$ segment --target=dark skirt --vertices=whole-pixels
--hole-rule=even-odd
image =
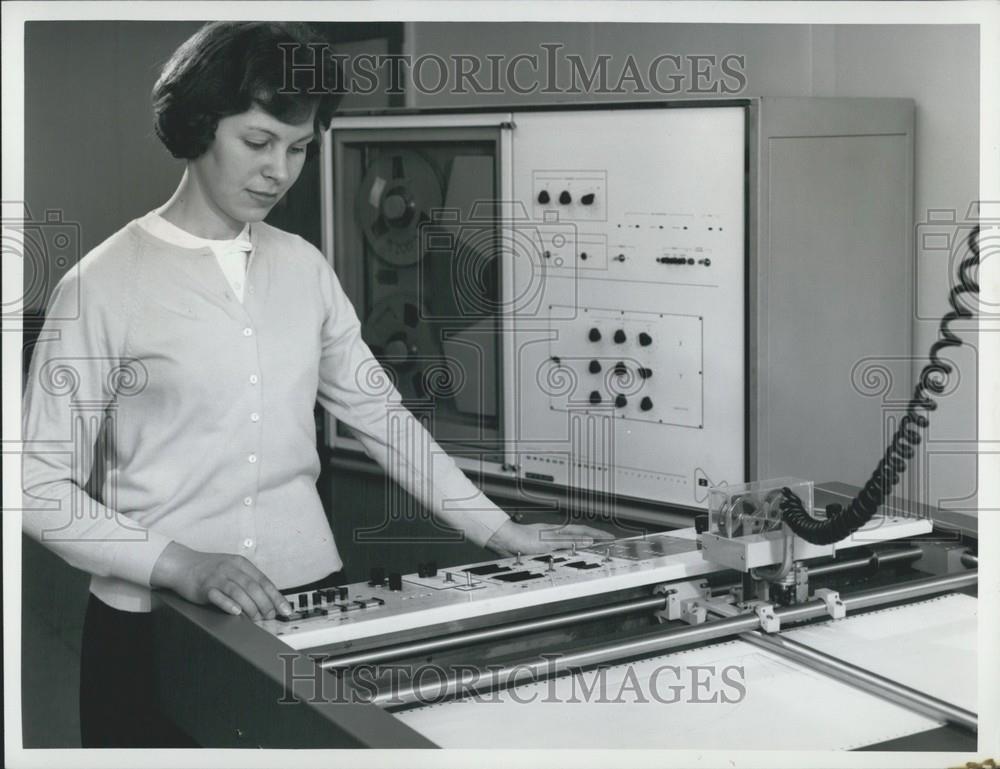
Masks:
[[[199,747],[197,743],[158,709],[154,683],[152,618],[150,613],[121,611],[108,606],[95,596],[90,595],[84,622],[81,651],[80,704],[81,743],[84,748],[122,748]],[[315,582],[280,591],[287,594],[307,591],[344,584],[344,572],[337,572]]]

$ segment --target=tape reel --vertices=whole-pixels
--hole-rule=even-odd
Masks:
[[[393,148],[377,156],[366,171],[357,199],[357,220],[368,243],[379,259],[393,266],[404,267],[415,264],[420,258],[420,225],[431,220],[430,212],[442,206],[443,192],[441,183],[432,165],[419,153],[411,149]]]

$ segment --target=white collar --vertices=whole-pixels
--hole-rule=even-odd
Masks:
[[[190,249],[209,248],[216,254],[234,251],[250,251],[252,247],[249,236],[250,224],[246,223],[242,231],[234,239],[208,239],[197,236],[168,221],[155,211],[151,211],[139,219],[138,223],[151,234],[171,244]]]

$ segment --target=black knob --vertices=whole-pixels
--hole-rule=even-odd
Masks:
[[[550,196],[547,190],[543,190],[539,192],[537,200],[539,204],[546,204],[550,202]]]
[[[369,586],[377,586],[382,585],[385,579],[385,571],[383,567],[373,567],[370,569]]]
[[[584,205],[590,205],[594,203],[595,197],[595,193],[587,193],[581,197],[581,203]]]
[[[572,195],[567,191],[565,190],[560,193],[559,202],[564,205],[569,205],[572,201]]]
[[[388,579],[388,583],[390,591],[402,591],[402,579],[400,573],[390,573]]]
[[[599,392],[595,390],[590,393],[589,398],[590,403],[594,405],[600,404],[602,400],[602,396]]]
[[[627,400],[626,396],[622,394],[618,394],[615,399],[615,406],[619,408],[624,408],[627,404]]]
[[[595,342],[599,341],[602,337],[599,329],[595,328],[591,328],[588,337],[591,342]]]
[[[695,516],[694,523],[696,533],[703,533],[709,530],[709,518],[707,514],[700,514]]]
[[[638,337],[640,346],[649,346],[652,342],[652,338],[649,334],[645,332],[641,332]]]
[[[298,603],[299,609],[304,609],[307,607],[308,599],[306,594],[300,594],[298,598]]]
[[[615,375],[619,376],[623,376],[627,374],[627,368],[624,362],[620,361],[615,364],[613,371]]]
[[[647,379],[651,377],[653,372],[650,368],[646,367],[641,367],[637,370],[639,376],[643,379]]]
[[[587,260],[588,256],[586,252],[581,252],[580,255],[580,259],[583,260]]]
[[[600,362],[596,360],[592,360],[589,365],[589,369],[590,373],[594,374],[599,373],[602,369]]]
[[[640,403],[640,409],[643,411],[648,411],[652,409],[653,403],[650,397],[646,396],[647,397],[643,397]]]
[[[314,606],[320,603],[323,601],[323,594],[318,590],[313,592],[312,597]]]
[[[337,588],[337,594],[338,600],[342,602],[347,600],[349,595],[349,588],[346,586],[342,586]]]
[[[615,342],[620,344],[626,342],[626,334],[623,330],[619,329],[615,333],[613,338]]]
[[[425,564],[428,577],[433,577],[437,576],[438,570],[437,564],[434,560]]]

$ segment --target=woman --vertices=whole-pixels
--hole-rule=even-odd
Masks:
[[[281,93],[291,81],[281,45],[323,42],[302,24],[210,23],[181,46],[167,63],[153,91],[156,132],[171,154],[188,162],[176,192],[161,208],[131,222],[87,255],[57,286],[50,301],[49,318],[64,318],[78,296],[82,312],[75,321],[49,321],[34,355],[25,398],[24,437],[41,447],[57,441],[61,450],[38,450],[24,458],[25,530],[92,577],[82,646],[80,708],[84,747],[194,745],[154,709],[150,589],[171,589],[188,600],[257,619],[291,611],[284,592],[341,583],[341,560],[315,486],[319,471],[312,414],[315,401],[353,428],[369,453],[436,515],[474,541],[499,553],[544,552],[554,544],[540,535],[544,527],[518,525],[479,492],[400,404],[398,393],[377,394],[361,385],[384,375],[361,338],[359,320],[323,255],[305,241],[262,222],[295,181],[318,133],[328,127],[336,101],[329,93]],[[608,535],[580,525],[559,529],[560,545],[589,544]],[[107,456],[107,472],[89,482],[98,436]]]

